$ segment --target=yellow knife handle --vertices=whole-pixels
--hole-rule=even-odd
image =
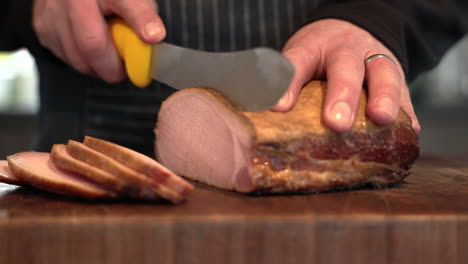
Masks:
[[[151,81],[150,72],[151,50],[152,46],[144,42],[143,42],[123,20],[119,18],[110,20],[110,25],[111,33],[119,55],[124,62],[127,74],[133,84],[141,88],[147,86]]]

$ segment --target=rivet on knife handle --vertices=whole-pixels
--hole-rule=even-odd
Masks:
[[[126,71],[129,78],[133,84],[141,88],[146,86],[151,82],[150,69],[151,52],[152,46],[142,41],[121,18],[111,19],[109,23],[114,42],[117,48],[119,55],[125,63]]]

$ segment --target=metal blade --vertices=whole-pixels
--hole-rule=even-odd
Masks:
[[[161,43],[153,47],[151,72],[153,78],[177,89],[181,89],[193,87],[204,87],[216,89],[241,110],[250,111],[260,111],[267,110],[274,106],[286,91],[294,73],[294,69],[288,60],[277,51],[267,48],[262,48],[233,52],[206,52],[183,48],[166,43]]]

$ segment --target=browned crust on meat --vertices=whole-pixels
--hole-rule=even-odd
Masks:
[[[361,94],[359,109],[354,124],[349,131],[339,134],[328,129],[323,123],[321,116],[326,86],[325,82],[312,82],[304,88],[296,105],[288,114],[280,115],[270,111],[257,113],[243,112],[255,125],[258,140],[254,146],[252,161],[251,175],[258,188],[264,191],[274,192],[295,191],[320,191],[338,188],[348,188],[367,184],[371,185],[382,186],[393,184],[400,182],[409,175],[409,170],[419,155],[418,137],[412,128],[410,118],[404,111],[400,111],[399,115],[394,124],[386,126],[380,126],[373,123],[365,114],[367,98],[365,91]]]
[[[284,142],[298,139],[311,134],[318,136],[328,135],[333,132],[323,123],[322,112],[327,83],[326,82],[312,81],[303,88],[294,107],[289,112],[282,114],[274,111],[252,112],[242,112],[254,125],[257,143],[261,143],[278,142],[278,140]],[[366,115],[367,99],[367,93],[363,88],[360,98],[359,105],[355,120],[348,134],[361,134],[372,135],[378,133],[383,130],[391,129],[393,125],[383,126],[373,123]],[[405,112],[401,110],[394,125],[405,124],[411,125],[411,121],[409,117]]]
[[[328,129],[323,123],[321,115],[326,88],[326,82],[311,82],[304,88],[295,106],[288,114],[280,115],[270,111],[257,113],[243,112],[255,125],[258,140],[254,146],[252,161],[251,175],[256,186],[263,191],[273,192],[296,191],[320,191],[341,188],[349,188],[367,184],[378,186],[383,186],[398,183],[409,175],[409,170],[419,155],[418,137],[412,128],[409,116],[401,110],[394,124],[386,126],[380,126],[373,123],[366,115],[367,94],[363,91],[361,95],[358,113],[351,129],[344,133],[339,134]]]
[[[7,157],[9,167],[15,176],[21,180],[26,182],[35,187],[49,192],[63,195],[74,196],[91,199],[100,198],[112,198],[116,197],[116,194],[108,190],[102,188],[96,185],[94,188],[83,188],[57,181],[46,180],[38,171],[26,169],[21,163],[25,155],[33,154],[38,152],[30,151],[32,152],[21,152]],[[50,168],[55,166],[52,161],[48,160]],[[83,181],[77,174],[76,176],[76,181]],[[73,174],[73,172],[68,172],[66,173]]]
[[[285,142],[278,142],[266,144],[259,144],[254,147],[254,157],[264,162],[268,162],[274,171],[281,170],[295,163],[303,163],[309,160],[346,160],[352,158],[357,161],[366,162],[374,162],[383,164],[397,168],[408,170],[416,160],[419,154],[417,137],[410,127],[406,126],[396,126],[394,129],[382,130],[378,133],[373,134],[349,133],[340,134],[332,133],[322,136],[312,134],[306,135],[302,138]]]
[[[395,184],[400,182],[410,173],[406,170],[393,168],[384,164],[373,162],[362,162],[352,158],[347,160],[310,160],[309,162],[314,164],[314,168],[310,170],[311,164],[309,168],[299,169],[293,169],[289,168],[278,171],[273,170],[268,164],[254,164],[250,170],[253,182],[257,187],[256,192],[278,193],[287,192],[312,192],[325,191],[335,189],[348,189],[365,185],[370,185],[378,187],[382,187]]]

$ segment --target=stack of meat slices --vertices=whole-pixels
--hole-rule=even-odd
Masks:
[[[182,202],[193,188],[193,186],[167,169],[151,158],[127,148],[96,138],[86,137],[83,143],[71,140],[66,145],[58,144],[53,146],[51,153],[33,152],[22,152],[7,157],[7,161],[0,161],[0,182],[25,186],[31,186],[54,193],[76,196],[86,198],[117,198],[124,197],[149,200],[163,198],[174,203]]]

